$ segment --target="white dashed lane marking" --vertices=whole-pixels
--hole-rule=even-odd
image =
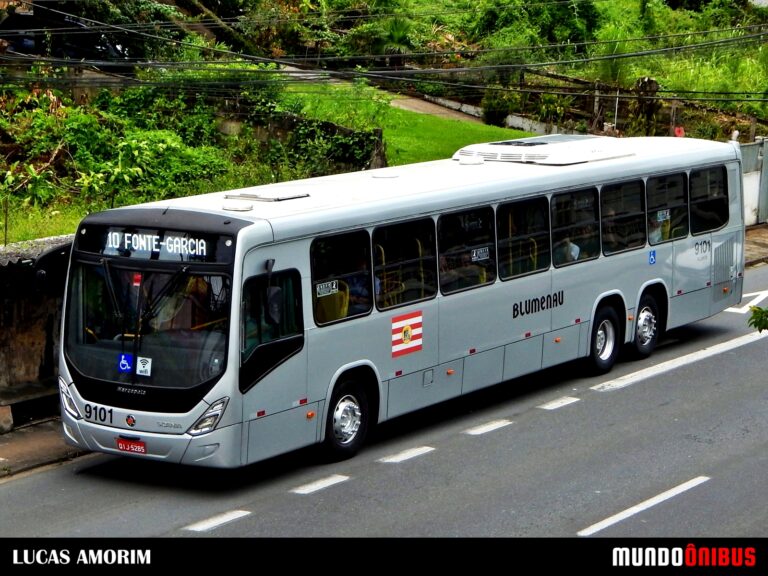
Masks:
[[[251,512],[242,510],[233,510],[190,525],[183,529],[196,532],[206,532],[225,524],[251,514]]]
[[[512,421],[505,419],[499,419],[501,420],[496,420],[465,430],[464,433],[468,435],[481,435],[501,428],[512,424]]]
[[[292,489],[291,492],[294,493],[304,495],[310,494],[329,487],[346,481],[351,478],[348,476],[335,474],[330,476]]]
[[[536,407],[546,410],[554,410],[562,407],[579,401],[579,398],[565,396]]]
[[[435,448],[428,446],[419,447],[410,449],[380,459],[377,461],[384,463],[399,463],[417,457],[435,450]]]
[[[699,476],[638,504],[606,519],[590,526],[578,532],[577,536],[589,536],[630,517],[695,487],[711,479],[705,476]]]

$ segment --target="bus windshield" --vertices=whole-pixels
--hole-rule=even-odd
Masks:
[[[68,319],[64,345],[67,358],[77,370],[87,377],[114,382],[168,388],[190,388],[219,376],[224,368],[231,301],[230,279],[226,276],[193,272],[188,266],[180,266],[175,269],[151,270],[117,266],[107,258],[94,262],[73,262],[67,310]]]

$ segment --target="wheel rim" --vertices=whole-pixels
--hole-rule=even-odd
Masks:
[[[356,398],[351,395],[346,395],[339,400],[334,410],[333,417],[333,432],[335,437],[340,444],[345,445],[351,443],[356,437],[362,422],[362,412],[359,404]]]
[[[645,307],[641,311],[638,316],[637,322],[636,335],[638,343],[642,346],[646,346],[652,341],[656,331],[656,319],[654,313],[649,307]]]
[[[597,331],[595,344],[598,358],[603,361],[608,360],[612,355],[615,345],[615,329],[612,323],[608,320],[603,320],[598,327]]]

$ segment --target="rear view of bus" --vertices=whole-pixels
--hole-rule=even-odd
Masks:
[[[226,382],[217,387],[226,373],[232,299],[232,281],[237,225],[220,217],[155,209],[126,209],[91,215],[80,224],[73,247],[62,336],[63,348],[59,379],[65,437],[70,444],[95,451],[140,455],[154,459],[228,467],[240,465],[239,450],[234,457],[220,447],[240,444],[240,417],[227,422],[229,397]]]

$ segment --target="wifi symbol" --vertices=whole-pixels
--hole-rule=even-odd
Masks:
[[[141,358],[141,357],[137,359],[138,364],[136,374],[144,376],[150,376],[152,362],[151,358]]]

